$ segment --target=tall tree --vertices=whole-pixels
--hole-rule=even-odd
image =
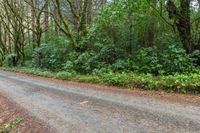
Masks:
[[[172,0],[168,0],[167,3],[167,9],[169,16],[169,18],[173,20],[176,27],[178,29],[179,35],[183,44],[183,46],[187,52],[188,53],[192,53],[195,49],[195,47],[192,38],[191,29],[191,25],[190,8],[190,0],[181,0],[179,1],[180,3],[179,7],[176,6],[174,1]]]

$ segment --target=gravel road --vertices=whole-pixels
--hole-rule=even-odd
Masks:
[[[177,133],[200,133],[200,106],[191,104],[186,104],[175,102],[169,102],[152,98],[148,98],[104,91],[100,91],[74,85],[60,84],[55,82],[39,79],[29,76],[18,75],[0,71],[0,93],[7,97],[18,105],[24,108],[35,116],[43,121],[59,133]]]

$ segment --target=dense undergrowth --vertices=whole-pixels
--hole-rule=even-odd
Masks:
[[[71,24],[69,27],[74,39],[78,43],[75,47],[69,39],[60,31],[55,31],[54,25],[49,25],[49,29],[41,39],[41,44],[37,48],[33,41],[23,46],[24,58],[16,54],[17,52],[7,54],[1,63],[5,70],[17,71],[37,75],[48,77],[86,82],[103,84],[115,86],[134,88],[141,88],[149,90],[161,90],[185,93],[189,92],[198,93],[200,92],[200,57],[199,40],[195,43],[195,47],[189,53],[187,48],[183,45],[183,40],[178,33],[179,28],[172,27],[167,24],[156,14],[154,9],[149,4],[147,1],[133,1],[116,0],[113,2],[109,2],[96,12],[96,15],[91,24],[88,24],[83,35],[79,38],[77,32]],[[199,36],[200,30],[198,27],[193,27],[197,31],[192,33],[192,40]],[[162,16],[171,22],[168,18],[168,14],[163,7]],[[192,13],[191,17],[198,15],[197,11]]]

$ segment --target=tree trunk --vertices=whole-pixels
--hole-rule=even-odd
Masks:
[[[179,20],[177,24],[176,23],[180,36],[181,36],[181,40],[185,49],[186,49],[187,53],[192,53],[194,50],[194,45],[192,41],[191,29],[190,18],[190,0],[181,0],[180,11],[181,15]]]
[[[49,27],[49,12],[48,14],[49,8],[49,4],[46,4],[45,9],[46,13],[45,11],[45,19],[44,17],[45,21],[44,24],[45,22],[44,27],[44,28],[46,31]],[[45,34],[45,38],[47,38],[47,34]]]
[[[173,0],[168,0],[167,4],[167,8],[169,16],[169,18],[174,20],[174,23],[179,33],[180,38],[184,48],[185,49],[187,53],[192,53],[195,49],[193,41],[192,42],[191,28],[190,7],[190,0],[180,0],[180,6],[181,7],[177,8]]]
[[[35,0],[32,0],[32,5],[31,9],[32,7],[31,11],[32,25],[32,30],[35,31],[34,29],[35,29],[36,15],[35,4],[36,6]],[[32,32],[32,36],[33,48],[35,48],[35,42],[34,44],[35,40],[36,37],[34,32]]]
[[[91,24],[93,17],[93,0],[89,0],[88,5],[88,9],[87,20],[87,24]]]

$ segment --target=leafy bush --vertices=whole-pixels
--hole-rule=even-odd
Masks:
[[[86,52],[81,54],[80,54],[76,60],[74,62],[75,66],[75,70],[81,72],[85,73],[90,72],[91,68],[90,70],[90,64],[89,66],[88,61],[91,57],[90,53]]]
[[[191,55],[187,55],[184,49],[181,48],[176,46],[177,45],[171,45],[167,47],[162,53],[161,55],[160,53],[160,62],[162,63],[163,69],[164,71],[165,69],[165,73],[182,73],[193,72],[195,69],[194,65],[196,65],[193,63],[194,59],[189,56]]]
[[[175,45],[169,45],[169,46],[164,49],[165,50],[160,50],[157,48],[156,47],[152,48],[142,48],[141,51],[140,49],[136,55],[136,63],[138,67],[137,67],[140,72],[158,74],[165,74],[182,73],[186,73],[195,71],[195,64],[193,63],[194,59],[189,56],[191,55],[187,55],[185,51],[181,48],[180,48]]]
[[[24,49],[25,55],[25,59],[28,60],[32,60],[33,48],[33,44],[27,44]]]
[[[129,74],[125,73],[117,73],[109,72],[111,73],[106,73],[101,75],[102,79],[103,82],[109,85],[117,86],[128,87],[130,84],[131,86],[132,80],[132,79]]]
[[[111,68],[111,66],[107,68],[104,67],[100,69],[94,69],[92,75],[98,75],[99,76],[106,73],[112,73],[113,72]]]
[[[69,79],[73,79],[71,78],[75,77],[76,73],[73,71],[71,72],[67,71],[69,72],[64,71],[62,72],[58,72],[55,77],[61,79],[66,79],[64,80]]]
[[[114,71],[120,71],[121,70],[122,71],[130,68],[130,67],[127,61],[122,59],[119,59],[115,61],[116,62],[112,64],[112,67]]]
[[[18,63],[18,58],[16,54],[10,54],[6,56],[3,64],[5,65],[3,66],[14,67],[12,66],[17,66],[19,62]]]
[[[158,49],[155,48],[143,48],[141,49],[136,53],[135,60],[137,67],[137,68],[140,72],[149,73],[157,73],[163,68],[161,68],[162,66],[159,61],[159,56],[156,50]]]
[[[71,61],[67,61],[67,62],[63,64],[63,70],[67,71],[67,72],[75,70],[74,69],[74,63]]]
[[[98,48],[99,49],[98,51],[94,50],[88,51],[80,54],[73,60],[69,60],[73,62],[74,62],[74,69],[79,72],[84,73],[91,73],[95,70],[99,69],[99,70],[103,68],[111,68],[115,71],[128,69],[125,67],[128,65],[124,59],[124,52],[122,49],[118,49],[113,45],[106,45]]]
[[[57,41],[51,41],[47,44],[43,44],[39,47],[35,49],[34,49],[32,61],[33,66],[36,67],[44,69],[48,69],[54,71],[58,71],[63,69],[63,65],[67,58],[69,54],[69,53],[73,51],[72,46],[67,43],[68,42],[64,40],[62,41],[59,39],[55,40]],[[61,39],[63,39],[62,37]]]

